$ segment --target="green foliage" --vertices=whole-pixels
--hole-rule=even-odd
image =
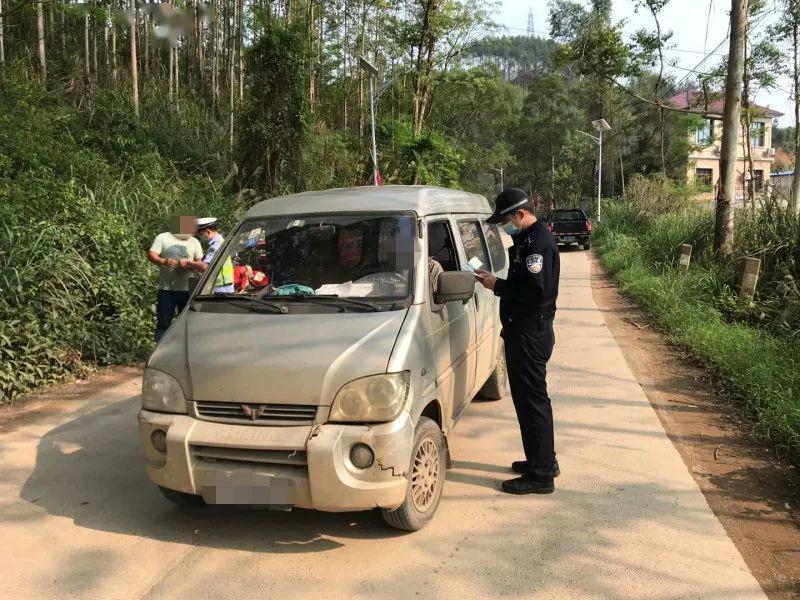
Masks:
[[[575,101],[575,90],[559,75],[544,75],[534,78],[525,99],[518,131],[513,138],[517,149],[516,153],[523,168],[523,179],[541,194],[554,200],[557,206],[570,206],[579,204],[582,189],[579,171],[584,164],[593,160],[596,154],[596,146],[578,131],[585,128],[585,111]]]
[[[610,80],[622,75],[631,74],[629,46],[622,40],[621,27],[613,25],[610,20],[610,10],[602,3],[596,3],[593,9],[587,9],[573,0],[555,0],[550,6],[550,19],[551,35],[554,40],[561,43],[555,55],[556,65],[571,65],[576,74],[604,80]]]
[[[485,62],[492,62],[498,66],[504,80],[524,88],[528,87],[536,76],[548,73],[553,70],[553,56],[557,46],[552,40],[535,36],[519,35],[515,36],[487,37],[478,41],[470,47],[468,51],[469,55]]]
[[[308,69],[305,47],[307,43],[302,23],[286,24],[269,21],[263,35],[259,36],[248,50],[247,86],[249,93],[239,119],[239,144],[242,172],[241,180],[247,188],[255,188],[268,194],[301,189],[301,175],[300,171],[302,144],[306,127],[306,94],[308,86]]]
[[[800,354],[800,345],[792,338],[741,322],[731,322],[737,301],[727,280],[732,272],[731,265],[717,265],[708,261],[704,251],[710,247],[712,216],[697,210],[657,214],[644,219],[640,209],[629,203],[616,203],[605,206],[602,225],[595,230],[595,244],[605,264],[616,276],[623,290],[632,295],[672,338],[710,366],[743,398],[756,420],[758,430],[767,440],[790,452],[795,459],[800,460]],[[678,243],[691,243],[693,247],[693,265],[687,274],[674,268]]]
[[[0,302],[0,402],[7,401],[36,386],[84,372],[88,365],[132,362],[143,358],[152,347],[156,269],[146,261],[145,252],[154,235],[166,229],[166,217],[183,205],[202,214],[215,214],[229,227],[244,207],[225,199],[219,187],[210,182],[208,172],[220,171],[213,156],[201,156],[204,147],[193,128],[199,108],[186,101],[180,114],[164,116],[157,102],[144,101],[142,123],[131,120],[126,100],[101,93],[91,107],[76,111],[66,97],[44,92],[18,73],[10,72],[0,90],[0,288],[4,290]],[[215,129],[206,127],[204,135],[214,141]]]
[[[414,136],[411,122],[407,119],[399,120],[384,120],[379,123],[378,134],[380,147],[385,148],[381,155],[381,168],[385,183],[434,185],[460,189],[460,171],[463,160],[462,155],[446,138],[436,131],[426,131],[418,139]]]

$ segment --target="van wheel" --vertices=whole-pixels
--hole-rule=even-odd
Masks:
[[[445,479],[445,446],[441,430],[434,420],[421,416],[415,430],[411,461],[408,478],[409,482],[405,499],[402,505],[394,510],[380,509],[384,519],[389,526],[406,531],[417,531],[426,525],[432,518],[438,508]]]
[[[583,249],[585,250],[589,250],[591,245],[589,240],[587,240],[583,245]]]
[[[204,505],[206,503],[201,496],[186,493],[159,486],[158,485],[159,490],[166,499],[175,504],[182,507],[195,507]]]
[[[503,339],[501,339],[499,345],[497,360],[495,369],[486,382],[481,390],[480,394],[484,399],[493,400],[499,400],[505,395],[508,381]]]

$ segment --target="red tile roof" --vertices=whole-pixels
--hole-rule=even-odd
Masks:
[[[668,101],[678,108],[684,109],[689,108],[704,110],[707,114],[722,116],[724,109],[724,99],[717,94],[710,94],[708,100],[706,109],[706,101],[701,91],[687,91],[675,95]],[[767,107],[751,104],[751,108],[755,109],[768,118],[776,118],[784,115],[782,113]]]

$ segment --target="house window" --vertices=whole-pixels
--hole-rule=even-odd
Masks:
[[[760,192],[763,190],[764,178],[764,170],[753,170],[753,188],[755,192]]]
[[[695,176],[697,184],[703,187],[710,188],[713,184],[713,170],[710,168],[695,168]]]
[[[715,136],[714,125],[714,119],[704,119],[703,124],[696,132],[696,143],[700,145],[707,146],[712,144]]]
[[[764,147],[765,143],[765,122],[753,122],[750,127],[751,147]]]

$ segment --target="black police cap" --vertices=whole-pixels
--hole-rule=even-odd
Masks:
[[[486,221],[491,224],[496,224],[502,221],[508,215],[521,206],[528,202],[527,194],[524,190],[517,188],[506,188],[498,195],[495,201],[495,211]]]

